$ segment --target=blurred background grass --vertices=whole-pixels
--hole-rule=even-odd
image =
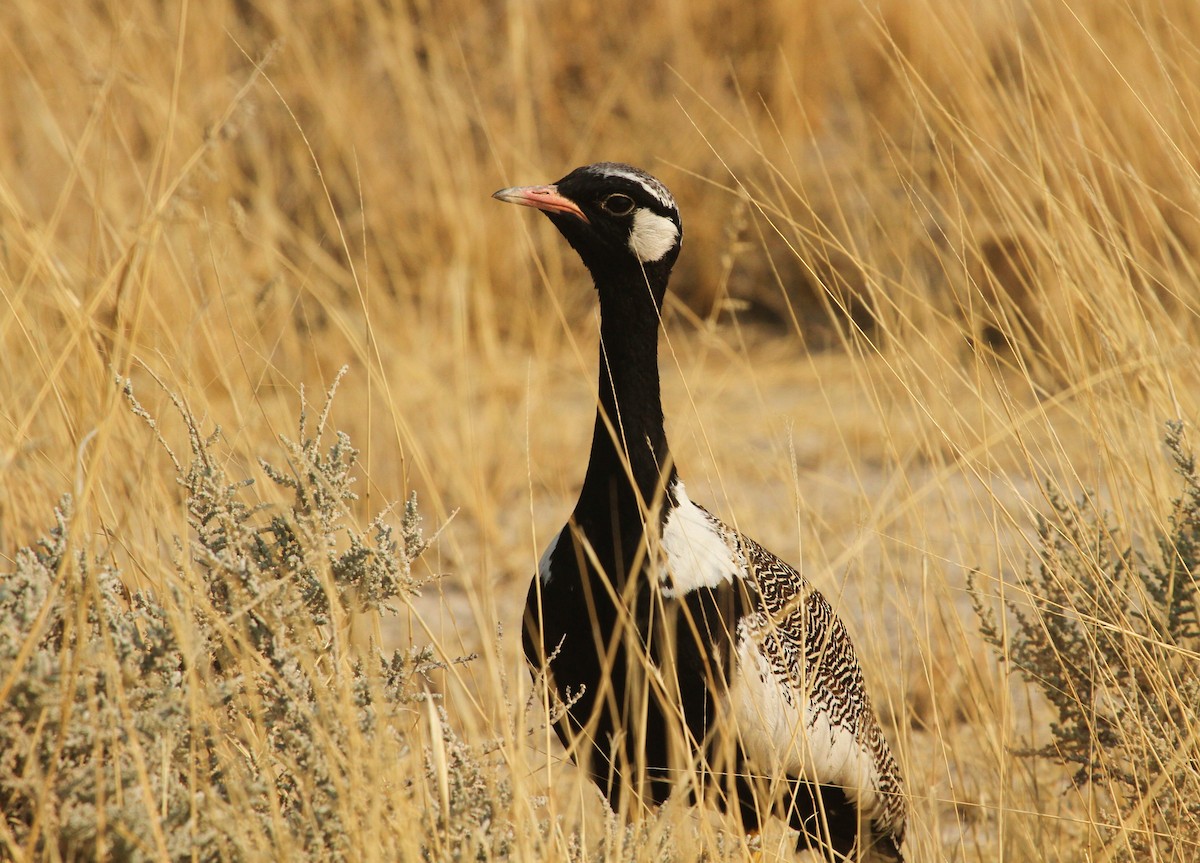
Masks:
[[[1162,530],[1176,489],[1160,442],[1164,419],[1197,419],[1200,300],[1200,9],[1192,0],[678,3],[392,3],[381,0],[49,4],[10,0],[0,8],[0,549],[7,558],[41,532],[60,493],[75,492],[72,542],[119,566],[133,586],[163,591],[172,577],[168,537],[188,533],[181,495],[166,459],[127,410],[112,377],[128,375],[153,414],[169,414],[152,374],[225,432],[230,472],[257,473],[256,460],[293,428],[300,386],[323,391],[341,364],[350,363],[331,421],[362,449],[361,516],[415,490],[438,540],[424,560],[445,579],[412,613],[413,637],[485,656],[444,679],[453,720],[480,738],[509,722],[526,680],[515,657],[517,609],[541,548],[568,512],[582,474],[591,422],[596,326],[587,276],[549,224],[489,200],[499,186],[553,180],[586,161],[625,160],[660,175],[680,202],[686,232],[662,349],[669,430],[693,496],[805,569],[848,618],[913,792],[915,859],[1111,859],[1144,824],[1117,822],[1100,789],[1071,789],[1060,770],[1013,757],[1046,731],[1047,707],[1008,679],[976,634],[964,574],[979,567],[985,594],[1019,593],[1046,480],[1072,491],[1092,489],[1132,537]],[[516,776],[545,792],[547,757],[507,753]]]

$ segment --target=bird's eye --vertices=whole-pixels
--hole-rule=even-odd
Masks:
[[[635,203],[632,198],[624,194],[618,193],[614,193],[605,198],[601,204],[602,208],[611,215],[618,216],[625,216],[630,214],[635,207]]]

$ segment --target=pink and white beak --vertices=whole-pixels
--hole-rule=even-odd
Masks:
[[[529,207],[549,212],[571,214],[589,224],[589,219],[575,202],[561,195],[554,184],[537,186],[515,187],[499,190],[493,194],[494,199]]]

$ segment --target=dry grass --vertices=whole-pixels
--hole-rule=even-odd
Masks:
[[[331,421],[362,449],[359,520],[416,490],[428,526],[443,526],[425,564],[445,577],[388,636],[481,655],[440,675],[450,722],[470,740],[499,740],[519,859],[564,859],[581,816],[585,845],[604,831],[593,797],[520,707],[529,688],[516,651],[517,610],[542,545],[569,510],[587,451],[596,329],[585,275],[549,225],[491,202],[494,187],[552,179],[583,162],[619,158],[660,174],[681,201],[687,234],[663,349],[669,427],[691,495],[799,564],[847,616],[911,789],[914,860],[1117,860],[1153,819],[1047,762],[1016,758],[1014,750],[1045,743],[1049,712],[1038,696],[1004,673],[977,633],[964,575],[977,566],[985,593],[1020,598],[1045,480],[1072,492],[1094,488],[1128,537],[1163,532],[1177,488],[1160,444],[1163,420],[1200,416],[1200,11],[1193,0],[970,2],[644,4],[289,2],[47,4],[14,0],[0,6],[0,553],[8,560],[41,533],[61,492],[75,494],[68,546],[120,568],[129,586],[164,593],[176,578],[169,537],[188,535],[183,499],[169,462],[112,382],[127,376],[152,414],[171,416],[153,374],[225,433],[226,472],[251,476],[293,428],[300,385],[319,392],[350,363]],[[418,854],[418,839],[369,814],[351,819],[350,847],[388,858]],[[294,836],[243,836],[266,860],[290,853]],[[652,824],[686,846],[691,818],[671,808]],[[439,721],[429,712],[412,733],[439,753]],[[370,795],[380,774],[371,769],[350,793]],[[643,836],[633,855],[657,853]],[[1169,860],[1194,859],[1183,842]]]

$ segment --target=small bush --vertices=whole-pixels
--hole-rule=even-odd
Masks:
[[[252,480],[230,479],[217,453],[220,431],[205,436],[183,400],[171,396],[186,425],[190,452],[185,464],[170,453],[185,493],[190,539],[175,539],[175,570],[162,575],[163,593],[130,592],[114,567],[92,559],[70,541],[71,499],[63,498],[47,537],[17,555],[15,570],[0,577],[0,857],[122,860],[355,859],[356,824],[403,824],[413,816],[396,808],[419,794],[420,768],[405,775],[390,768],[412,752],[420,765],[432,758],[412,743],[410,730],[425,716],[423,674],[438,662],[429,648],[390,653],[351,647],[349,622],[355,613],[389,610],[422,587],[412,565],[425,548],[414,498],[406,501],[397,531],[380,515],[362,532],[348,518],[357,453],[342,433],[323,449],[332,388],[313,431],[302,406],[298,442],[284,440],[286,467],[261,464],[271,481],[292,493],[292,505],[274,510],[247,498]],[[428,819],[416,844],[455,857],[494,845],[473,834],[476,829],[505,838],[506,826],[498,814],[458,805],[454,823]],[[460,768],[493,797],[501,783],[445,725],[441,731]],[[123,387],[133,410],[158,432],[155,420],[138,404],[127,381]]]
[[[1165,531],[1155,539],[1153,553],[1135,552],[1087,496],[1072,506],[1051,489],[1052,514],[1037,521],[1039,551],[1027,574],[1028,604],[1007,603],[1015,622],[1005,635],[995,612],[985,604],[977,589],[971,590],[985,640],[1045,695],[1057,712],[1049,745],[1019,754],[1053,759],[1076,768],[1074,782],[1105,790],[1118,809],[1116,824],[1128,828],[1113,843],[1135,859],[1192,859],[1200,839],[1200,677],[1197,673],[1200,637],[1200,482],[1193,453],[1184,445],[1181,423],[1168,423],[1165,441],[1184,484]]]

